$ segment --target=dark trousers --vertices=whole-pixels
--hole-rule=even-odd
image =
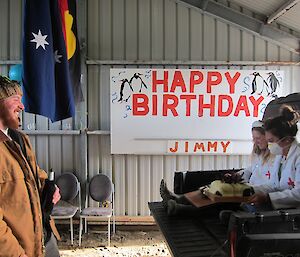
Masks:
[[[60,256],[57,244],[57,241],[55,237],[52,232],[50,240],[46,243],[45,248],[45,257],[58,257]]]

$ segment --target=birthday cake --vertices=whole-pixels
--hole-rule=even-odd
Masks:
[[[214,195],[228,197],[246,197],[250,196],[254,194],[254,191],[252,187],[246,184],[242,183],[226,183],[220,180],[214,180],[207,189],[207,192]]]

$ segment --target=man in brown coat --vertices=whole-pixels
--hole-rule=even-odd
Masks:
[[[20,120],[19,115],[24,108],[21,99],[22,93],[18,84],[5,77],[0,76],[0,117],[2,124],[1,130],[2,134],[0,145],[0,257],[37,257],[44,256],[43,228],[42,221],[42,215],[40,203],[40,197],[44,182],[47,177],[46,172],[39,168],[28,137],[20,132],[16,130],[20,125]],[[53,202],[56,203],[60,198],[58,190],[54,194]],[[4,132],[6,137],[2,137]]]

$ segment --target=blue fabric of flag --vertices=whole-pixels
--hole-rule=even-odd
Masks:
[[[65,119],[75,115],[75,109],[74,98],[69,70],[65,43],[62,28],[57,0],[24,0],[23,33],[23,74],[22,78],[24,94],[24,101],[25,111],[36,114],[39,114],[47,117],[53,122]]]

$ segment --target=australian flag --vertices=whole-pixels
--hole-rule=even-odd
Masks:
[[[24,0],[23,35],[23,82],[25,111],[36,114],[39,114],[48,117],[53,122],[74,116],[75,114],[75,102],[73,80],[70,74],[66,44],[59,2],[60,0]]]

